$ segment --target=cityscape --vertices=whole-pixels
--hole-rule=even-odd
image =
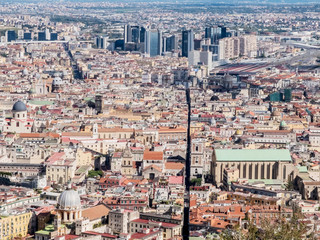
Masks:
[[[320,239],[320,1],[235,0],[229,1],[207,0],[149,0],[2,0],[0,4],[0,240],[137,240],[283,240]]]

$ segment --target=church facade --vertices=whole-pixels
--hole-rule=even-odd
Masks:
[[[19,100],[13,105],[12,110],[12,117],[6,119],[6,122],[3,128],[3,132],[20,133],[32,133],[33,121],[32,119],[28,119],[27,108],[25,104],[21,101]]]
[[[289,150],[285,149],[215,149],[213,155],[212,167],[211,167],[213,179],[215,184],[219,187],[223,182],[223,178],[224,170],[228,168],[234,168],[238,170],[239,174],[239,178],[246,179],[276,179],[286,181],[289,179],[292,173],[293,169],[292,161]]]

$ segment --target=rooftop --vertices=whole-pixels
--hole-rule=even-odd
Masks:
[[[259,161],[264,162],[270,162],[279,161],[292,162],[289,150],[285,149],[215,149],[215,155],[218,162],[231,161],[249,161],[255,162]]]

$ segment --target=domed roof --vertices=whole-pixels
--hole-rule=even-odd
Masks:
[[[234,134],[238,135],[242,135],[244,133],[239,129],[235,131],[237,132]]]
[[[19,112],[22,111],[27,111],[26,105],[21,101],[20,100],[18,101],[13,105],[12,110],[13,111]]]
[[[286,127],[287,125],[285,121],[283,119],[280,123],[280,127]]]
[[[63,80],[59,77],[55,77],[52,82],[52,85],[62,85],[63,84]]]
[[[58,208],[61,209],[67,210],[70,209],[77,209],[81,208],[81,203],[80,198],[77,192],[73,190],[66,190],[60,194],[58,201]]]

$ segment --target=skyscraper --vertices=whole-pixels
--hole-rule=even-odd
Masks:
[[[6,36],[7,42],[11,42],[16,40],[16,35],[15,31],[11,30],[9,30],[6,32]]]
[[[38,41],[46,41],[46,33],[44,32],[38,32]]]
[[[53,41],[57,41],[58,39],[58,34],[56,33],[50,33],[50,40]]]
[[[145,41],[145,35],[146,29],[143,27],[141,27],[140,30],[140,43],[144,43]]]
[[[218,44],[219,40],[227,37],[227,34],[226,27],[220,26],[216,27],[206,27],[205,30],[205,38],[207,38],[211,40],[211,44]]]
[[[50,34],[50,30],[47,28],[45,31],[45,36],[46,40],[48,40],[49,42],[51,35]]]
[[[32,33],[30,32],[25,32],[24,35],[23,39],[26,40],[32,40]]]
[[[140,27],[138,26],[132,26],[131,29],[131,42],[138,43],[140,42]]]
[[[130,42],[139,43],[144,41],[145,28],[143,27],[137,26],[125,25],[124,28],[124,41],[125,43]]]
[[[124,28],[124,43],[131,42],[132,38],[132,34],[131,27],[130,25],[125,25]]]
[[[184,30],[186,31],[182,31],[182,56],[184,57],[188,57],[188,52],[194,50],[194,35],[192,30]]]
[[[124,42],[123,49],[126,50],[132,50],[143,51],[145,39],[145,31],[146,31],[144,27],[137,26],[125,25],[124,28]]]
[[[145,34],[145,52],[150,55],[150,57],[161,55],[162,51],[162,32],[158,30],[147,30]]]
[[[178,46],[177,41],[178,39],[176,35],[171,35],[173,36],[168,36],[163,38],[163,52],[170,52],[176,50],[177,50],[177,44]]]
[[[97,48],[102,49],[106,49],[108,45],[108,41],[107,43],[108,37],[99,36],[95,38],[95,43]]]

